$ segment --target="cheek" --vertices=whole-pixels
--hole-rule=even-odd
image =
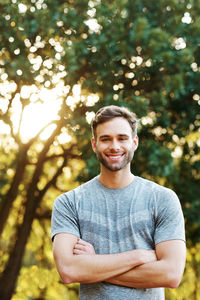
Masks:
[[[107,148],[103,145],[102,145],[98,147],[97,146],[97,151],[100,152],[104,152],[106,149]]]
[[[102,151],[101,148],[102,147],[98,144],[96,144],[93,149],[95,153],[98,153]]]
[[[126,143],[121,146],[125,148],[128,150],[134,149],[134,145],[131,143]]]
[[[108,148],[108,143],[97,142],[96,145],[97,150],[100,150],[101,151],[107,148]]]
[[[128,147],[126,148],[128,152],[134,152],[136,150],[135,145],[128,145],[130,146],[126,146]]]

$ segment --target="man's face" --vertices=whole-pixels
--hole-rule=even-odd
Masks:
[[[138,144],[138,140],[137,136],[133,138],[132,130],[127,120],[121,117],[117,117],[98,125],[96,129],[96,139],[92,138],[92,146],[99,160],[103,166],[111,171],[118,171],[125,168],[130,168],[130,164]]]

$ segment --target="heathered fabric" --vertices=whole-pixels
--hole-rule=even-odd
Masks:
[[[175,239],[185,240],[184,224],[184,220],[179,200],[175,193],[171,190],[148,180],[138,177],[127,187],[119,189],[111,189],[101,184],[97,176],[91,180],[75,189],[59,196],[54,203],[52,218],[52,238],[59,233],[71,233],[89,242],[94,246],[96,254],[113,254],[135,249],[155,249],[155,245],[163,241]],[[80,285],[79,300],[112,300],[116,299],[131,300],[164,300],[164,288],[142,289],[138,289],[114,285],[104,282],[99,283],[85,284]]]

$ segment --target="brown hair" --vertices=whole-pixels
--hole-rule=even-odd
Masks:
[[[96,129],[98,125],[105,122],[117,117],[121,117],[125,119],[129,122],[130,125],[134,136],[137,134],[137,129],[138,121],[135,114],[124,107],[114,106],[116,105],[109,105],[111,106],[106,106],[99,109],[95,115],[95,116],[91,123],[93,136],[96,138]]]

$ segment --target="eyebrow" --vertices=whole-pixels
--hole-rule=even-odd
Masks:
[[[110,135],[101,135],[99,138],[99,139],[106,138],[110,137]],[[116,136],[123,137],[129,137],[129,135],[125,134],[119,134]]]

